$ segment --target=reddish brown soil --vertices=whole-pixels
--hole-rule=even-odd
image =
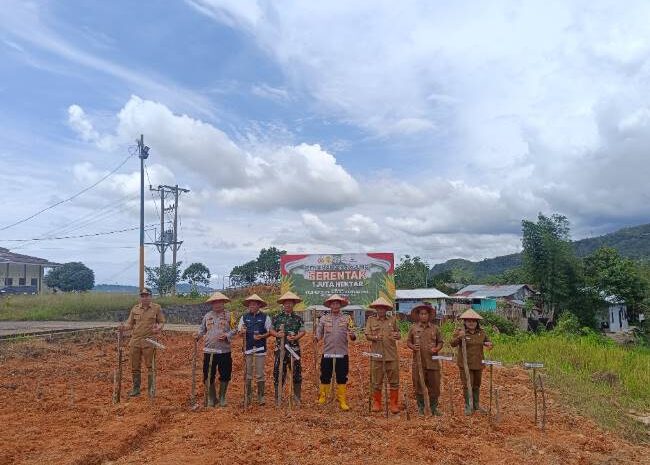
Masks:
[[[357,464],[503,464],[650,464],[650,447],[631,444],[611,433],[604,432],[591,421],[561,408],[551,395],[546,433],[533,425],[533,397],[526,372],[518,368],[495,369],[495,381],[500,390],[501,422],[492,426],[486,416],[463,417],[457,368],[446,364],[444,375],[453,387],[455,415],[450,415],[447,389],[443,387],[442,418],[419,418],[413,413],[409,422],[404,413],[387,419],[380,414],[367,414],[367,360],[360,356],[366,345],[362,343],[352,345],[349,389],[352,411],[340,412],[334,403],[321,407],[314,405],[316,393],[312,347],[308,341],[304,348],[304,407],[292,412],[267,405],[242,411],[241,356],[235,346],[233,378],[226,409],[189,409],[192,339],[191,335],[167,333],[161,338],[169,349],[159,354],[158,397],[151,403],[145,396],[129,401],[130,374],[125,363],[122,404],[113,405],[111,401],[115,348],[110,335],[85,337],[72,341],[15,343],[0,346],[0,464],[249,464],[315,464],[334,463]],[[403,347],[402,382],[410,396],[410,363]],[[270,397],[272,359],[267,356],[267,401]],[[198,382],[198,399],[202,401],[202,383]]]

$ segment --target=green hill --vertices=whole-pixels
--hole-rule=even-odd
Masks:
[[[623,256],[637,260],[650,260],[650,224],[624,228],[612,233],[600,236],[578,240],[573,243],[574,249],[578,256],[583,257],[590,254],[599,248],[605,246],[614,248]],[[434,265],[431,271],[432,276],[446,271],[459,271],[461,275],[471,276],[475,279],[479,280],[491,275],[497,275],[522,265],[522,253],[516,253],[482,260],[477,262],[461,259],[451,259],[443,263]]]

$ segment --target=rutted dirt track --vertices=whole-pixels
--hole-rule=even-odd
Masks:
[[[5,344],[0,347],[0,464],[266,464],[314,464],[335,463],[358,464],[412,464],[425,463],[448,464],[650,464],[650,447],[633,445],[611,433],[604,432],[590,421],[558,407],[551,397],[545,434],[534,426],[531,409],[533,398],[527,373],[519,368],[495,369],[495,381],[500,390],[501,422],[491,426],[486,416],[463,417],[461,395],[456,366],[445,365],[444,377],[453,385],[455,416],[450,415],[447,388],[443,385],[442,408],[444,417],[421,419],[414,414],[414,402],[410,400],[411,420],[407,421],[404,414],[386,419],[381,414],[367,414],[367,360],[360,355],[368,346],[362,342],[352,346],[349,390],[352,412],[339,412],[333,403],[320,408],[314,404],[316,389],[311,342],[303,344],[304,367],[303,408],[292,412],[269,405],[242,412],[242,378],[240,346],[235,344],[233,376],[226,409],[189,409],[192,335],[167,332],[160,340],[169,348],[159,355],[158,396],[152,404],[145,396],[130,401],[125,394],[131,383],[127,362],[124,366],[123,402],[116,406],[111,403],[113,369],[115,365],[115,345],[111,335],[77,336],[76,340]],[[401,376],[410,398],[410,356],[402,346],[403,367]],[[267,357],[267,402],[271,399],[271,357]],[[202,402],[202,385],[197,379],[198,399]]]

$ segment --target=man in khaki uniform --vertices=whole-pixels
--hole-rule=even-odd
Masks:
[[[120,331],[132,330],[129,345],[130,360],[132,372],[133,386],[132,390],[129,394],[130,397],[139,396],[141,387],[141,360],[144,359],[144,364],[148,371],[148,392],[151,397],[153,390],[153,375],[152,364],[154,353],[154,347],[144,340],[161,333],[165,320],[160,305],[152,302],[151,296],[151,292],[148,288],[144,288],[140,294],[140,303],[136,305],[131,309],[129,317],[125,324],[120,326]]]
[[[325,404],[330,392],[330,383],[334,374],[336,381],[336,396],[341,410],[346,411],[350,410],[346,397],[346,387],[349,371],[348,338],[353,341],[357,339],[354,330],[354,323],[350,317],[340,310],[349,303],[347,299],[335,294],[325,300],[324,305],[330,308],[330,312],[319,319],[314,343],[323,340],[323,355],[321,359],[321,368],[319,397],[317,402],[321,405]]]
[[[396,414],[400,411],[398,403],[399,395],[399,362],[396,341],[400,339],[400,335],[395,316],[387,318],[387,311],[394,309],[391,303],[380,297],[368,306],[377,311],[377,315],[368,317],[365,329],[366,339],[371,342],[371,352],[383,355],[381,359],[371,361],[373,392],[373,399],[372,412],[381,412],[382,388],[385,372],[390,388],[390,401],[389,406],[391,413]]]

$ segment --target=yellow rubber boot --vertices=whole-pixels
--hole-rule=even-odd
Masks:
[[[324,405],[326,402],[328,398],[330,393],[331,387],[329,384],[320,384],[319,395],[317,402],[320,405]]]
[[[346,411],[350,410],[350,408],[346,400],[346,385],[337,385],[337,399],[339,403],[341,410]]]

